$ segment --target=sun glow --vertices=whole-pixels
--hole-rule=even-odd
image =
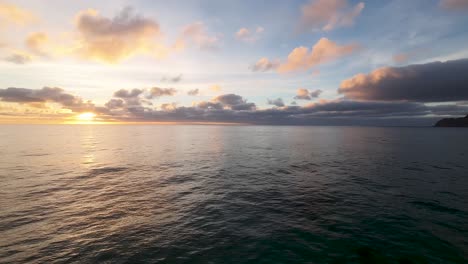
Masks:
[[[78,121],[85,122],[92,122],[94,119],[96,115],[97,114],[95,114],[91,112],[84,112],[86,113],[82,113],[76,116],[76,118]]]

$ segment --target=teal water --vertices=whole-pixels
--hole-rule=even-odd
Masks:
[[[468,145],[466,141],[468,130],[452,128],[283,127],[267,126],[235,126],[53,125],[2,125],[0,132],[0,263],[468,263]]]

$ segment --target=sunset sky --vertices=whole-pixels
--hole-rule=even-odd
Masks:
[[[26,0],[0,1],[0,123],[149,122],[204,122],[261,124],[380,125],[432,125],[435,120],[450,116],[465,116],[468,112],[468,0],[360,1],[349,0],[257,1],[219,1],[215,0],[183,1],[98,1]]]

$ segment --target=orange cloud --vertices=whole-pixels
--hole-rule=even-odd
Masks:
[[[400,54],[395,54],[393,57],[393,61],[397,63],[402,63],[406,62],[409,58],[409,55],[405,53],[398,53]]]
[[[21,8],[15,5],[3,2],[0,2],[0,27],[4,26],[8,24],[25,25],[33,22],[37,20],[37,18],[29,11]]]
[[[313,98],[318,98],[322,92],[322,90],[316,90],[311,92],[307,89],[303,88],[299,88],[296,93],[296,95],[294,98],[294,99],[299,100],[310,100]]]
[[[354,44],[343,45],[339,45],[332,41],[326,38],[322,38],[311,48],[310,53],[308,48],[302,46],[294,49],[288,56],[287,61],[278,67],[278,72],[282,73],[302,70],[306,70],[324,63],[332,61],[344,56],[346,56],[352,53],[358,49],[358,45]]]
[[[211,36],[209,35],[205,26],[203,22],[195,22],[184,27],[182,31],[181,35],[175,45],[175,49],[180,50],[186,47],[187,43],[191,43],[196,45],[200,49],[218,49],[220,40],[217,36]]]
[[[440,3],[440,6],[446,9],[453,10],[468,10],[468,1],[464,0],[440,0],[439,5]]]
[[[111,63],[115,63],[123,59],[139,54],[145,54],[152,53],[160,57],[167,53],[166,48],[162,45],[155,42],[155,39],[162,35],[159,25],[156,21],[133,14],[132,8],[124,8],[116,17],[112,18],[103,17],[95,10],[90,9],[79,13],[76,17],[75,22],[80,37],[79,46],[76,51],[81,57]]]
[[[350,26],[354,24],[354,19],[361,13],[365,6],[363,2],[358,3],[353,7],[349,7],[347,0],[312,0],[302,7],[301,29],[309,28],[318,29],[329,31],[339,27]]]
[[[264,32],[264,28],[259,26],[254,30],[252,30],[245,28],[246,27],[240,29],[236,32],[235,37],[239,40],[250,43],[254,43],[255,42],[260,38],[262,33]]]
[[[280,65],[279,61],[271,61],[267,58],[266,57],[259,59],[256,63],[251,66],[250,69],[255,72],[259,71],[260,72],[264,72],[275,69]]]
[[[48,35],[42,32],[37,32],[29,34],[25,41],[25,44],[28,49],[35,54],[41,56],[46,56],[46,52],[44,47],[49,41]]]
[[[220,92],[222,89],[220,85],[211,85],[209,89],[215,92]]]

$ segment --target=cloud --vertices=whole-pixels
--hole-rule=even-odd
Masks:
[[[235,36],[237,39],[248,43],[253,43],[257,41],[261,36],[261,35],[264,31],[264,28],[259,26],[255,29],[249,29],[244,27],[239,29],[236,33]]]
[[[311,100],[311,98],[308,90],[303,88],[300,88],[297,90],[297,94],[294,98],[294,99],[301,100]]]
[[[64,108],[69,109],[75,112],[78,111],[78,112],[93,109],[94,105],[89,101],[85,101],[79,97],[73,95],[65,92],[62,88],[52,87],[45,87],[41,89],[35,89],[19,88],[11,87],[4,89],[0,89],[0,97],[1,101],[6,102],[10,102],[29,105],[34,107],[35,106],[49,102],[61,104]]]
[[[14,53],[4,58],[5,61],[17,64],[24,64],[28,63],[32,61],[32,56],[26,53],[22,52],[14,52]]]
[[[322,90],[318,90],[320,89],[310,92],[310,96],[314,98],[318,98],[322,92]]]
[[[120,112],[115,118],[126,121],[169,121],[216,122],[232,122],[258,124],[289,125],[414,125],[431,125],[439,118],[436,114],[455,115],[468,111],[468,106],[464,105],[437,107],[427,106],[421,103],[403,102],[385,102],[341,100],[323,101],[302,107],[294,106],[277,107],[258,110],[251,106],[245,106],[246,102],[241,96],[229,94],[214,98],[210,101],[199,102],[191,107],[169,105],[170,109],[160,111],[148,108],[141,111],[128,112],[124,115]]]
[[[197,103],[196,106],[201,109],[223,109],[223,104],[219,102],[215,102],[204,101]]]
[[[78,12],[75,16],[74,22],[75,30],[68,34],[68,40],[61,39],[54,41],[49,40],[49,35],[45,32],[35,32],[28,35],[25,41],[25,45],[30,53],[36,57],[56,57],[71,56],[83,59],[113,64],[137,56],[150,56],[160,59],[183,50],[189,45],[196,46],[201,49],[215,49],[219,47],[220,39],[216,36],[210,36],[203,22],[198,22],[186,25],[173,45],[165,44],[165,37],[158,22],[152,18],[145,17],[137,13],[129,6],[121,10],[113,17],[104,16],[94,9],[89,9]],[[12,8],[0,3],[0,26],[7,13],[9,19],[16,17],[6,11]],[[167,77],[166,82],[180,82],[182,75],[173,77]],[[9,61],[21,61],[12,57]]]
[[[151,100],[159,98],[165,96],[174,96],[177,92],[177,90],[173,88],[164,88],[155,87],[148,89],[133,89],[129,90],[125,89],[121,89],[113,93],[114,98],[108,101],[105,105],[108,109],[126,109],[130,111],[144,111],[145,107],[152,106],[153,104]]]
[[[342,45],[342,46],[326,38],[321,38],[312,48],[310,51],[305,47],[300,47],[296,48],[289,54],[286,62],[281,64],[278,68],[278,71],[282,73],[295,71],[299,71],[306,70],[351,54],[358,49],[358,45],[354,44]]]
[[[182,76],[184,75],[180,74],[179,75],[173,76],[172,77],[168,76],[163,76],[161,80],[163,82],[167,82],[176,83],[181,81],[182,80]]]
[[[253,103],[249,103],[241,96],[234,94],[225,94],[216,97],[212,100],[215,102],[218,102],[225,106],[226,106],[232,110],[254,110],[257,106]]]
[[[272,70],[274,70],[281,64],[277,61],[271,61],[267,58],[264,57],[264,58],[259,59],[256,63],[251,66],[250,69],[255,72],[264,72]]]
[[[45,50],[44,46],[49,42],[49,39],[47,34],[42,32],[36,32],[29,34],[26,39],[25,42],[26,47],[33,53],[36,55],[41,56],[48,56],[46,51]]]
[[[189,90],[187,93],[187,95],[191,96],[195,96],[199,94],[199,89],[192,89],[194,90]]]
[[[177,109],[177,103],[173,103],[175,102],[171,103],[165,103],[160,105],[161,110],[166,111],[175,111],[173,110]]]
[[[148,99],[154,98],[158,98],[164,96],[174,96],[177,92],[177,90],[173,88],[164,88],[154,87],[149,90],[149,91]]]
[[[399,64],[407,62],[409,58],[409,54],[405,53],[398,53],[400,54],[396,54],[393,56],[393,60],[394,62]]]
[[[320,29],[324,31],[329,31],[341,27],[347,27],[353,25],[355,18],[359,16],[365,6],[364,2],[360,2],[351,8],[348,4],[346,0],[311,0],[301,8],[302,14],[300,25],[301,30],[310,29]]]
[[[10,24],[23,25],[29,24],[33,22],[38,21],[37,20],[36,16],[29,11],[15,5],[4,2],[0,2],[0,28],[3,26]]]
[[[440,0],[439,5],[444,8],[449,10],[458,11],[467,11],[468,9],[468,1],[464,0]]]
[[[114,93],[114,97],[121,98],[132,98],[137,97],[143,93],[145,91],[142,89],[131,89],[133,90],[120,89]]]
[[[425,64],[413,65],[402,67],[390,67],[380,68],[368,74],[359,74],[349,79],[343,81],[340,86],[338,92],[351,99],[362,100],[397,101],[436,102],[461,101],[468,100],[468,65],[468,59],[463,59],[454,61],[440,62],[434,62]]]
[[[220,92],[222,89],[223,88],[219,85],[211,85],[209,89],[215,92]]]
[[[175,45],[180,49],[185,47],[187,43],[192,43],[196,45],[199,49],[206,50],[213,50],[219,48],[220,42],[219,38],[216,36],[211,36],[209,35],[205,26],[203,22],[195,22],[184,27],[182,31],[181,37],[179,37],[178,43]]]
[[[145,98],[144,96],[146,92],[146,97],[150,97],[146,89],[133,89],[131,90],[121,89],[117,91],[112,95],[116,98],[115,99],[111,99],[106,105],[108,104],[110,108],[120,108],[124,107],[137,108],[141,107],[143,105],[151,105],[151,102],[147,100],[152,98]]]
[[[217,96],[210,100],[193,104],[191,107],[179,106],[175,103],[164,103],[157,107],[149,103],[131,104],[131,100],[138,99],[143,100],[149,89],[118,90],[114,93],[114,97],[103,106],[95,106],[92,102],[83,100],[79,97],[70,94],[59,88],[45,87],[41,89],[12,88],[0,89],[0,100],[5,103],[14,103],[34,108],[46,108],[46,103],[56,103],[61,105],[63,109],[69,109],[75,112],[92,111],[97,114],[99,119],[103,121],[125,121],[146,122],[163,121],[194,122],[229,122],[259,124],[286,125],[431,125],[441,117],[466,115],[468,108],[468,103],[427,105],[421,102],[393,101],[358,101],[346,99],[329,100],[323,100],[303,106],[281,106],[282,99],[270,100],[276,107],[264,109],[257,109],[255,103],[251,103],[241,96],[236,94],[225,94]],[[14,115],[14,111],[2,109],[1,115]],[[26,118],[31,117],[33,111],[23,113],[21,117]],[[63,117],[61,114],[49,115],[50,119]]]
[[[279,107],[284,107],[285,105],[282,99],[283,98],[279,98],[272,100],[268,99],[267,102],[268,105],[273,105]]]
[[[318,98],[322,92],[321,90],[317,90],[310,92],[307,89],[303,88],[299,88],[295,97],[294,98],[294,99],[301,100],[310,100],[313,98]]]
[[[124,107],[125,105],[125,104],[124,100],[120,99],[110,99],[105,105],[105,107],[111,110],[114,109],[120,109]]]
[[[80,43],[77,52],[82,57],[111,63],[115,63],[121,60],[137,54],[157,53],[158,52],[165,53],[164,48],[155,42],[155,38],[162,36],[159,24],[155,21],[135,14],[131,8],[127,7],[122,10],[113,18],[104,17],[95,10],[90,9],[81,12],[76,16],[75,23],[80,36]],[[154,50],[161,49],[158,51]]]
[[[243,39],[248,37],[251,33],[249,29],[245,28],[242,28],[238,30],[235,35],[236,37],[237,38],[242,40]]]

